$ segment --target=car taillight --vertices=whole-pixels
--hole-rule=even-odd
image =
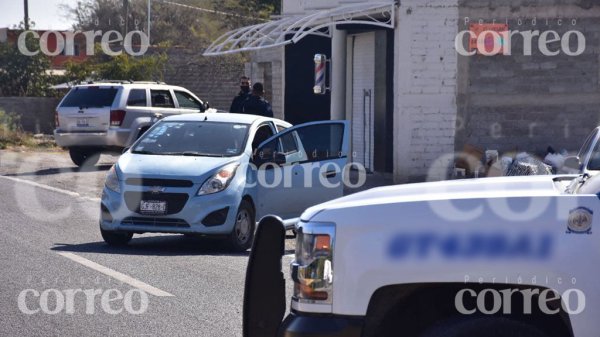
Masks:
[[[297,301],[307,303],[317,303],[332,304],[333,276],[333,245],[335,233],[335,229],[334,225],[324,224],[305,224],[299,229],[296,246],[296,254],[295,261],[291,264],[292,278],[294,281],[294,297]]]
[[[111,110],[110,115],[110,126],[121,126],[122,123],[125,117],[126,111],[122,110]]]
[[[54,114],[55,120],[55,128],[58,128],[60,126],[59,123],[59,118],[58,113],[56,110]]]

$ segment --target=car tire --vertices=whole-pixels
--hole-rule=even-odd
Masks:
[[[428,329],[423,333],[419,337],[518,337],[522,336],[533,337],[547,337],[549,336],[534,326],[522,322],[500,317],[485,317],[463,318],[462,317],[449,320],[439,323]]]
[[[101,234],[104,240],[108,245],[115,246],[126,246],[131,240],[133,236],[133,233],[123,232],[111,231],[107,231],[100,228]]]
[[[99,161],[100,155],[100,151],[95,149],[87,148],[69,148],[69,152],[72,162],[79,167],[90,167],[95,165]]]
[[[228,238],[228,242],[231,249],[236,252],[246,252],[252,245],[256,227],[255,212],[251,203],[243,199],[236,214],[234,227]]]

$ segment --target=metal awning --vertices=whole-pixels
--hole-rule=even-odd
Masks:
[[[338,25],[358,24],[390,28],[394,28],[396,1],[381,1],[367,2],[350,4],[327,10],[319,11],[311,14],[290,16],[260,24],[244,27],[227,33],[216,39],[204,53],[203,56],[214,56],[281,46],[297,42],[308,35],[315,35],[331,38],[333,28]]]

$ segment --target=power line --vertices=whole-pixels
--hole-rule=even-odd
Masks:
[[[260,21],[266,22],[270,20],[268,20],[252,17],[245,16],[233,13],[231,13],[204,8],[183,4],[165,0],[158,0],[158,2],[172,5],[204,12],[209,13],[220,15],[235,17],[250,19]]]

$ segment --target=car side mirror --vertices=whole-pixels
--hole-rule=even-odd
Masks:
[[[210,104],[208,102],[204,102],[203,104],[203,108],[202,112],[204,112],[208,110],[209,108],[210,110]]]
[[[571,156],[566,158],[564,163],[564,167],[568,169],[580,171],[581,170],[581,166],[582,164],[580,158],[577,156]]]

